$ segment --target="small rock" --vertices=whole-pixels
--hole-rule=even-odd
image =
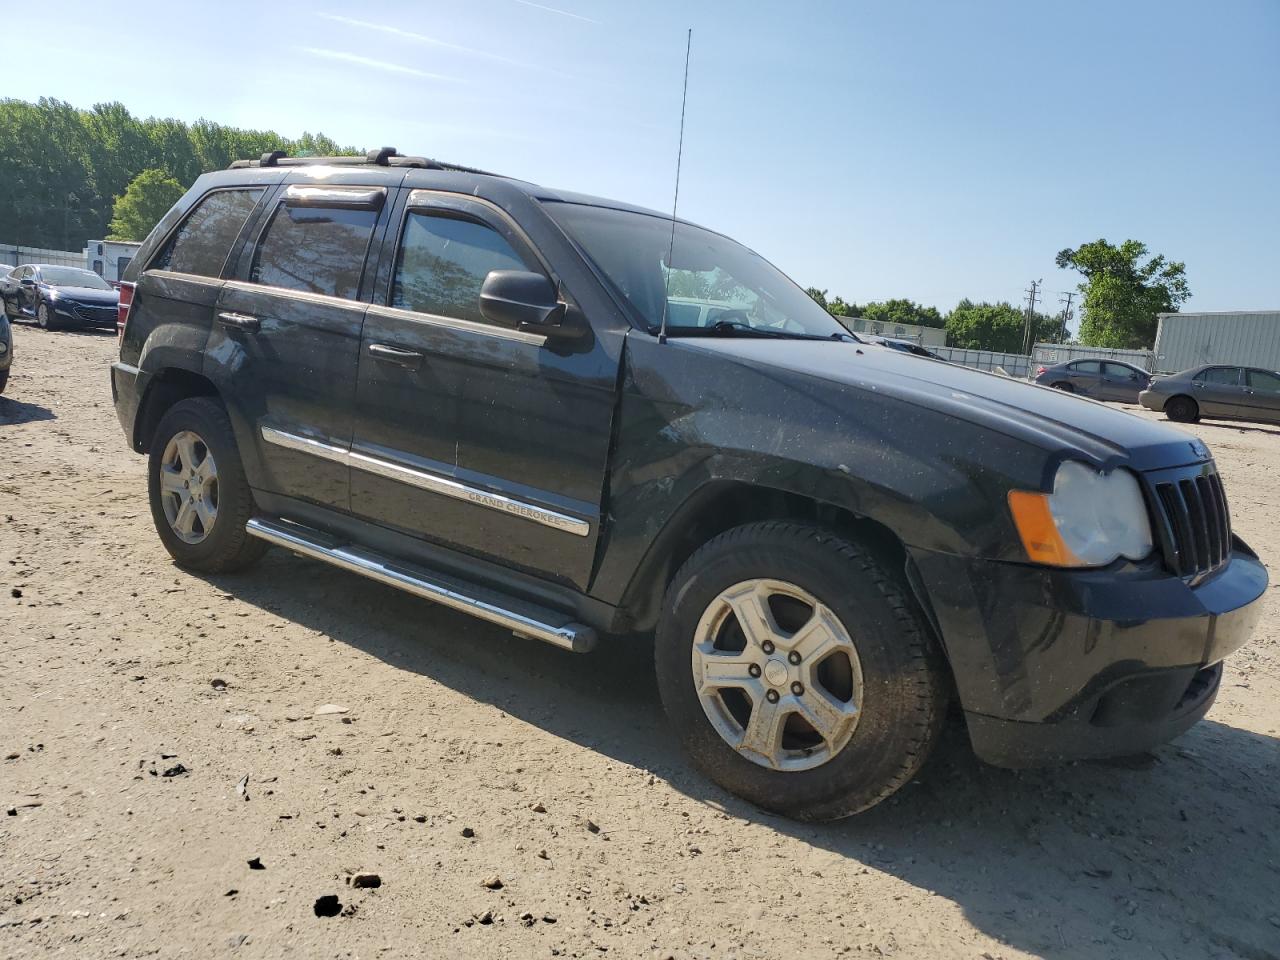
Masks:
[[[1134,934],[1129,928],[1119,925],[1113,925],[1111,929],[1113,934],[1118,938],[1125,941],[1133,940]]]
[[[5,755],[5,760],[15,760],[20,758],[20,754],[16,752]]]
[[[231,888],[223,895],[227,897],[233,897],[235,896],[240,892],[235,888]]]
[[[250,797],[247,791],[247,785],[249,780],[249,776],[247,773],[236,783],[236,790],[238,794],[244,797],[245,801],[249,801]]]
[[[168,768],[161,773],[161,777],[168,778],[176,777],[191,772],[180,762]]]
[[[6,813],[9,816],[17,816],[18,812],[15,807],[7,808]]]
[[[368,812],[363,809],[356,809],[352,811],[355,816],[363,818],[368,816]]]
[[[528,926],[532,926],[535,921],[533,914],[530,912],[523,912],[519,918],[523,925]]]
[[[530,809],[534,812],[540,814],[546,812],[546,807],[540,800],[531,805]]]
[[[313,907],[316,917],[333,917],[338,915],[342,909],[342,905],[337,895],[323,895],[316,900]]]
[[[504,887],[503,881],[501,879],[496,873],[482,881],[482,885],[491,890],[498,890]]]
[[[594,834],[599,833],[601,828],[594,822],[589,819],[586,822],[586,827],[588,831]]]
[[[261,862],[259,857],[255,857],[246,862],[250,870],[262,870],[266,869],[264,865]]]
[[[215,678],[211,680],[211,687],[217,691],[225,691],[227,688],[227,682],[221,678]]]
[[[328,753],[333,756],[342,756],[343,752],[341,747],[333,747],[328,749]]]
[[[474,838],[476,834],[472,827],[464,827],[461,831],[461,835],[465,838]]]
[[[11,596],[16,599],[18,598],[22,598],[23,594],[22,590],[18,588],[11,588]]]
[[[553,915],[549,913],[543,915],[541,919],[544,923],[553,924],[557,922],[557,918]]]
[[[549,860],[549,855],[545,849],[541,849],[537,855],[540,859]]]
[[[314,716],[338,715],[347,713],[349,708],[344,705],[332,704],[324,704],[315,709]]]
[[[483,925],[491,925],[494,921],[494,915],[492,909],[485,911],[475,918],[477,922]]]
[[[240,933],[231,936],[227,938],[227,946],[231,949],[236,949],[245,944],[249,939],[248,934]]]
[[[356,888],[375,888],[380,887],[382,882],[379,874],[368,872],[354,874],[350,881],[352,886]]]
[[[424,815],[419,815],[413,816],[413,820],[419,824],[427,822],[428,818]]]

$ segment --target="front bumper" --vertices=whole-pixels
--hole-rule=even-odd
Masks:
[[[1217,694],[1222,660],[1245,643],[1259,619],[1268,579],[1266,569],[1244,542],[1234,537],[1231,559],[1221,570],[1195,586],[1168,573],[1156,559],[1139,564],[1118,564],[1105,570],[1059,570],[1029,565],[972,560],[916,549],[911,550],[949,658],[975,752],[985,761],[1002,766],[1029,766],[1140,752],[1179,735],[1205,715]]]
[[[55,300],[50,302],[55,316],[64,321],[93,326],[116,326],[116,308],[107,304],[78,304]]]

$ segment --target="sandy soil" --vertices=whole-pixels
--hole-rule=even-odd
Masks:
[[[250,575],[204,578],[174,568],[154,534],[145,498],[144,462],[125,448],[106,380],[112,335],[17,328],[15,372],[0,410],[0,757],[0,948],[1,957],[712,957],[1213,957],[1274,958],[1280,955],[1280,589],[1268,590],[1266,619],[1252,644],[1232,659],[1220,699],[1207,720],[1178,741],[1140,759],[1019,774],[985,767],[952,735],[916,782],[874,812],[830,826],[804,826],[762,814],[709,785],[685,763],[665,725],[644,650],[578,657],[510,635],[372,583],[275,551]],[[1239,530],[1268,559],[1280,555],[1280,428],[1204,424],[1196,429],[1218,455]],[[380,874],[380,888],[354,889],[346,879],[361,870]],[[316,900],[336,895],[340,915],[317,917]]]

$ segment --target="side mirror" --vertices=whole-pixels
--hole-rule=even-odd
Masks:
[[[550,280],[539,273],[510,270],[495,270],[489,272],[484,281],[480,295],[480,312],[485,318],[504,327],[549,332],[560,324],[566,310],[566,304],[558,299],[557,292]]]
[[[30,286],[35,284],[34,278],[30,277],[23,277],[19,279],[19,284],[23,286]]]

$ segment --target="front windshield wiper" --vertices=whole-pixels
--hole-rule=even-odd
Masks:
[[[835,336],[828,336],[758,328],[736,321],[719,320],[705,327],[668,327],[667,331],[668,337],[679,336],[741,336],[778,339],[814,340],[832,340]]]

